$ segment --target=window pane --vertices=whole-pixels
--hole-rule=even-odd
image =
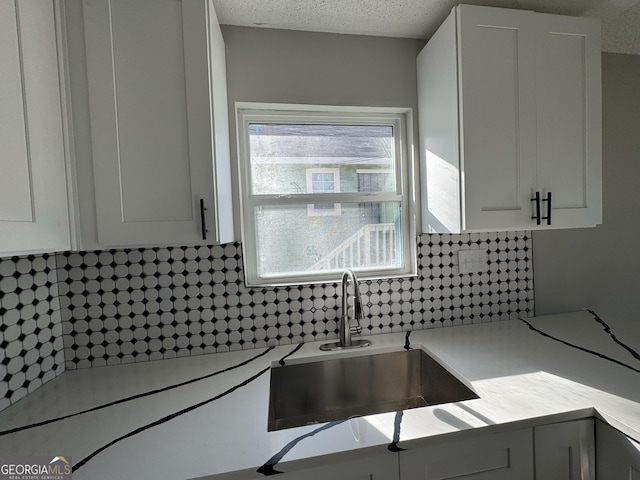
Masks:
[[[335,191],[334,175],[329,173],[312,173],[312,193],[331,193]]]
[[[338,215],[312,215],[309,211],[319,209],[318,205],[261,206],[255,208],[256,234],[258,261],[258,275],[263,276],[327,270],[341,270],[345,268],[398,267],[402,265],[400,211],[400,202],[372,202],[367,204],[345,203],[331,204],[331,208],[339,211]]]
[[[323,192],[395,191],[394,179],[394,150],[393,127],[384,125],[320,125],[264,124],[253,123],[249,125],[251,184],[253,194],[287,194]],[[358,176],[368,171],[374,176],[381,171],[388,172],[383,177],[374,178],[375,190],[362,190],[362,178]],[[312,173],[313,180],[308,182],[309,169],[335,169],[338,179],[330,173]],[[330,183],[340,187],[333,190],[328,188]]]

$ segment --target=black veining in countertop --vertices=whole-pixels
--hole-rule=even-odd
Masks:
[[[133,436],[149,429],[170,421],[182,415],[215,401],[232,393],[242,387],[247,385],[271,369],[268,366],[260,371],[239,384],[212,398],[201,402],[159,419],[146,425],[140,427],[130,432],[115,439],[91,453],[91,454],[74,464],[73,468],[75,472],[83,466],[94,457],[111,446],[125,439]]]
[[[278,471],[274,468],[288,452],[292,450],[298,443],[306,438],[313,436],[323,431],[345,422],[348,420],[347,419],[330,422],[325,424],[316,429],[293,440],[287,444],[277,453],[272,457],[263,465],[257,469],[257,472],[266,476],[282,473]]]
[[[632,355],[635,359],[640,361],[640,354],[620,340],[616,336],[611,329],[611,327],[594,311],[590,309],[584,309],[592,315],[597,322],[603,326],[605,332],[611,337],[613,341],[626,350]]]
[[[207,400],[203,401],[174,413],[166,416],[132,431],[115,439],[91,453],[91,454],[74,464],[74,472],[83,466],[94,457],[111,446],[125,439],[157,426],[164,424],[178,417],[211,403],[232,393],[240,388],[249,384],[267,372],[271,370],[271,367],[266,367],[237,385]],[[294,349],[279,360],[280,365],[284,365],[284,360],[299,350],[303,344],[298,344]],[[259,355],[232,368],[245,365],[270,351],[275,347],[271,347]],[[222,371],[229,371],[227,369]]]
[[[2,431],[0,431],[0,436],[10,434],[61,421],[69,418],[88,413],[93,412],[109,407],[149,396],[161,393],[184,386],[222,374],[246,365],[262,357],[274,349],[276,347],[270,347],[263,352],[251,358],[237,364],[215,372],[169,386],[141,393],[110,402],[88,409],[59,417],[38,422]]]
[[[393,441],[388,445],[387,449],[392,452],[398,452],[406,450],[397,446],[400,440],[401,425],[404,412],[401,410],[396,412],[394,423],[394,428]]]
[[[249,384],[270,370],[270,367],[266,367],[240,383],[213,397],[183,409],[140,427],[105,444],[74,464],[73,468],[75,473],[93,458],[105,450],[121,441],[145,431],[168,422],[178,417],[224,397]],[[0,432],[0,435],[6,435],[56,422],[76,416],[99,410],[133,400],[161,393],[224,373],[246,365],[262,357],[272,351],[275,347],[270,347],[263,352],[251,358],[230,367],[183,382],[158,389],[138,394],[82,411],[60,417],[15,428]],[[279,360],[280,365],[284,365],[284,360],[300,349],[303,344],[298,344],[293,350]]]
[[[519,320],[526,324],[528,328],[537,333],[545,337],[558,342],[565,345],[584,352],[590,354],[619,365],[630,370],[640,373],[640,369],[636,368],[632,366],[601,353],[566,341],[558,338],[543,331],[535,327],[531,323],[521,317]],[[600,322],[603,323],[601,319]]]
[[[305,343],[299,343],[291,352],[280,359],[278,363],[280,364],[278,365],[284,366],[285,364],[285,360],[289,357],[294,354],[301,349],[304,344]]]
[[[404,349],[407,350],[412,350],[412,348],[410,345],[410,335],[412,331],[410,330],[411,331],[407,331],[405,337],[405,342]]]

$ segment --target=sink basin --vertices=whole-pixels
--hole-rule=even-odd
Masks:
[[[479,398],[474,392],[439,363],[421,349],[329,359],[305,363],[272,367],[271,372],[268,427],[269,431],[311,424],[327,422],[360,416]]]

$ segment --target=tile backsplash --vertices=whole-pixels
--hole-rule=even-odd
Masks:
[[[61,317],[55,255],[46,255],[6,258],[0,258],[0,411],[15,402],[64,371],[64,356]]]
[[[240,243],[219,246],[179,247],[95,251],[0,259],[0,410],[65,370],[127,363],[335,338],[340,305],[340,286],[336,284],[257,288],[245,288]],[[364,308],[363,335],[500,320],[533,315],[534,305],[531,232],[509,232],[453,235],[421,235],[418,239],[418,277],[360,282],[360,289]],[[461,249],[481,249],[487,252],[488,268],[486,273],[459,274],[457,252]]]

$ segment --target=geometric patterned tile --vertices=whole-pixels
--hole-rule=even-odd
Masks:
[[[337,284],[250,288],[245,287],[240,242],[227,245],[113,250],[90,252],[68,252],[52,255],[0,258],[0,411],[65,370],[153,360],[336,338],[340,290]],[[523,231],[474,234],[423,234],[418,239],[418,273],[416,277],[360,282],[365,318],[362,323],[364,333],[370,335],[534,316],[534,301],[531,232]],[[457,252],[462,249],[481,249],[487,252],[488,268],[485,273],[459,274]]]
[[[0,258],[0,410],[15,402],[64,371],[64,349],[62,337],[62,325],[56,273],[55,255],[44,254],[19,257]]]
[[[337,318],[339,311],[339,286],[335,284],[254,288],[244,287],[241,244],[234,243],[220,246],[175,247],[58,254],[60,291],[63,311],[66,367],[70,369],[193,355],[333,338],[337,336]],[[533,279],[530,231],[477,234],[449,235],[423,234],[418,240],[418,277],[360,282],[366,319],[361,323],[367,335],[489,321],[533,315]],[[457,251],[470,248],[487,250],[489,270],[481,274],[458,274]]]

